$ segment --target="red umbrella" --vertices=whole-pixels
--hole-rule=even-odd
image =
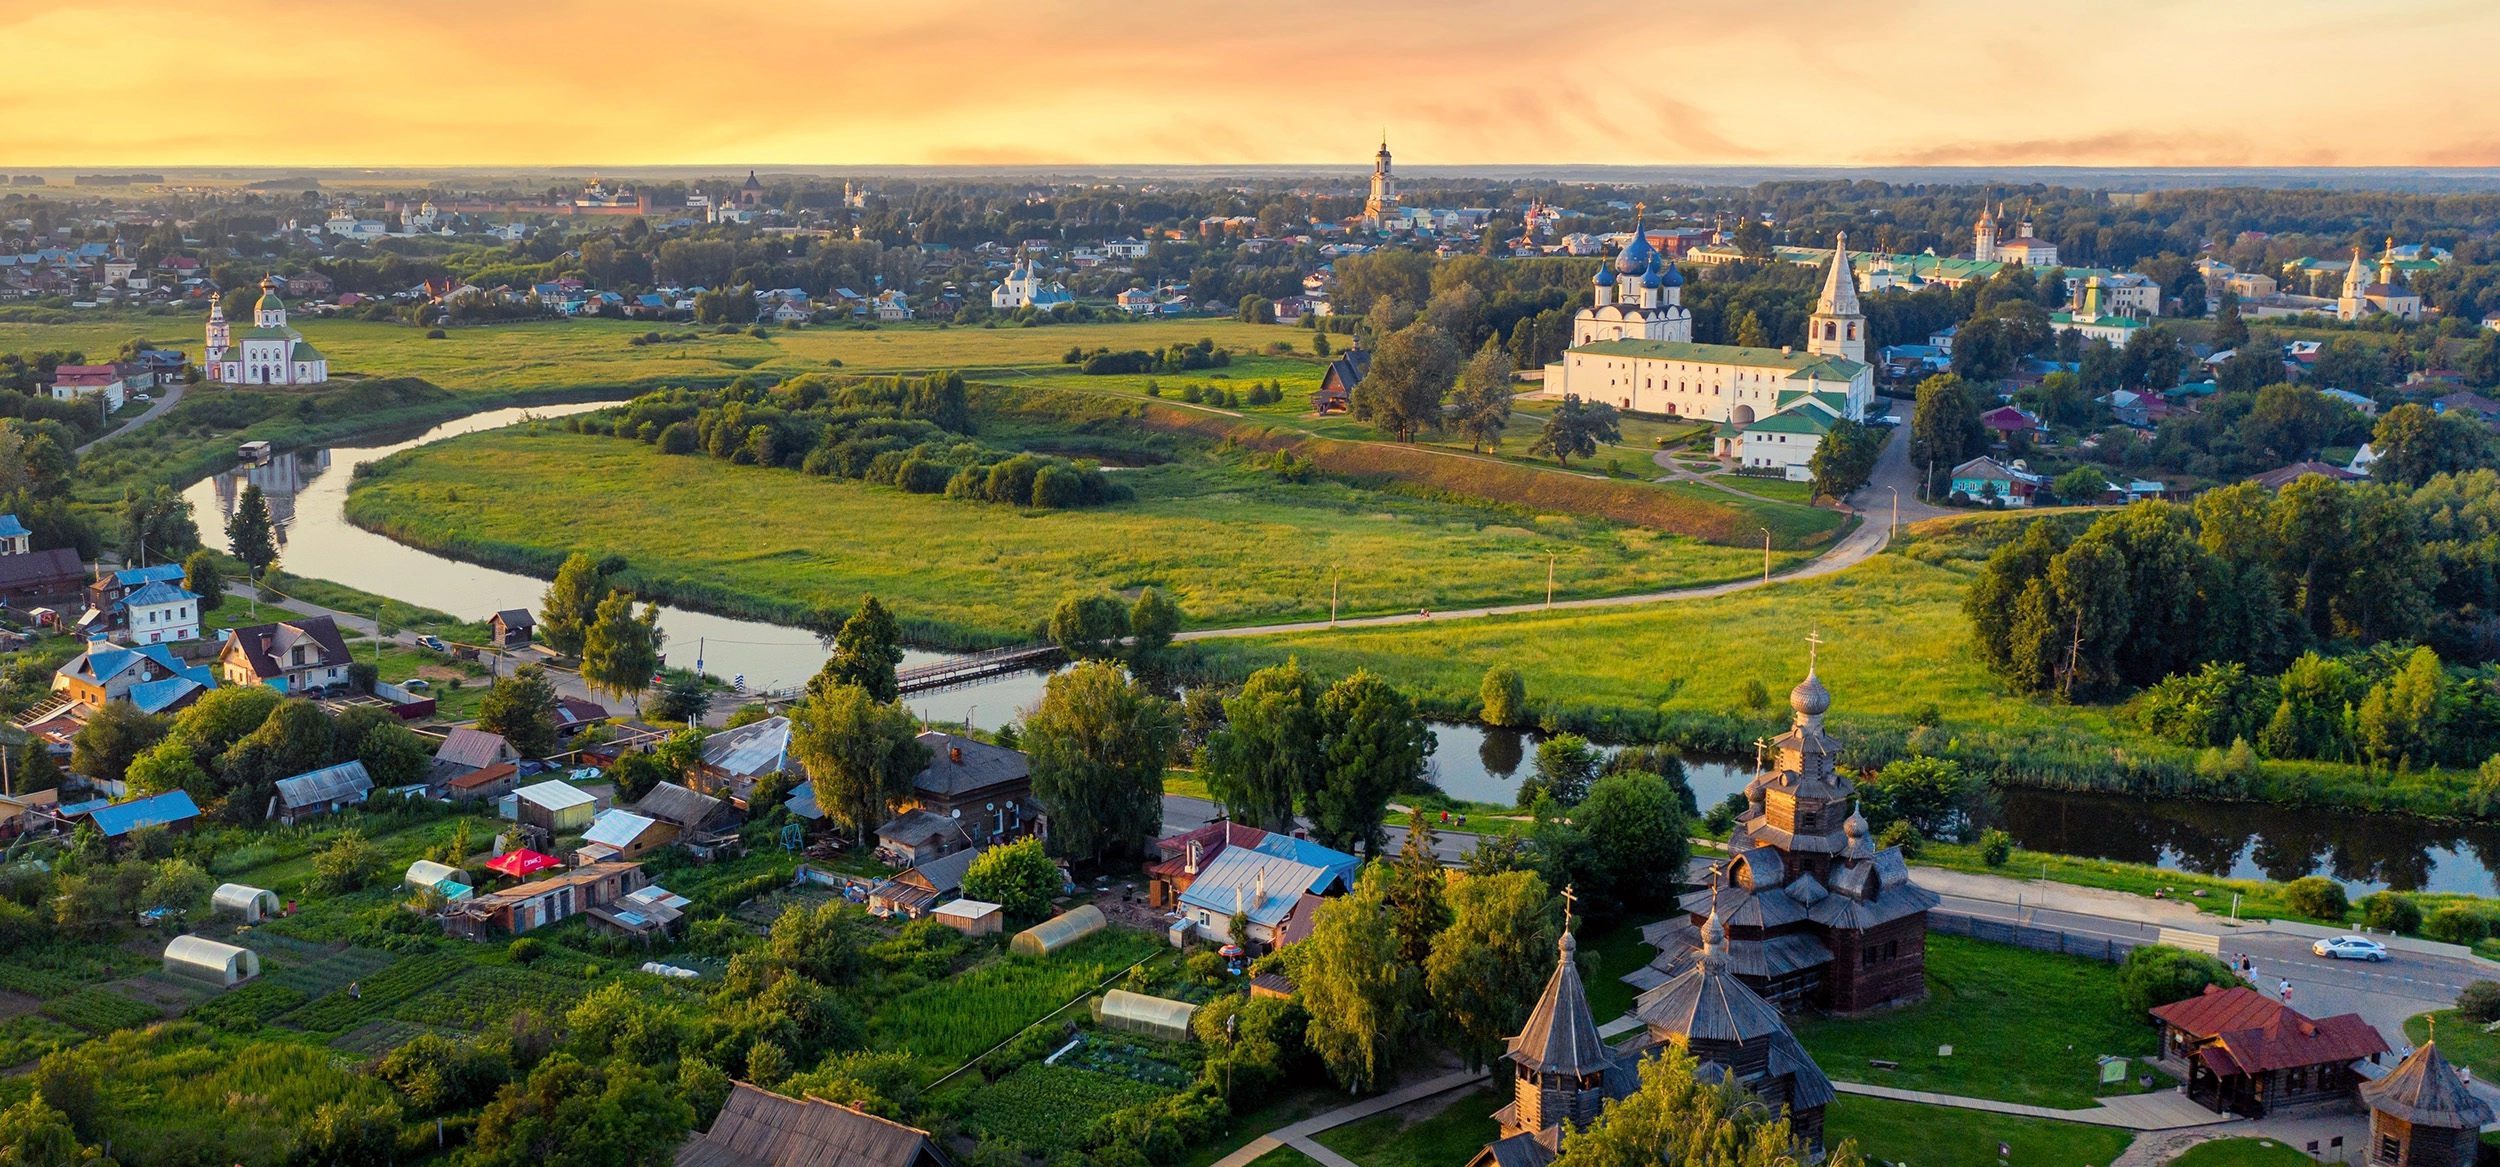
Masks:
[[[497,857],[485,865],[488,869],[517,879],[545,869],[562,866],[561,861],[554,857],[528,849],[520,849]]]

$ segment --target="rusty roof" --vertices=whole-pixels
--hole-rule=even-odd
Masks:
[[[2150,1011],[2158,1018],[2201,1039],[2212,1039],[2227,1052],[2229,1061],[2241,1071],[2250,1073],[2356,1060],[2391,1051],[2376,1029],[2354,1013],[2313,1020],[2242,985],[2225,990],[2209,986],[2204,994]]]
[[[792,1099],[742,1082],[736,1084],[709,1132],[687,1141],[676,1154],[675,1167],[911,1167],[942,1162],[924,1131],[816,1098]]]

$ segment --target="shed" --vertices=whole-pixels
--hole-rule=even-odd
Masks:
[[[163,954],[165,972],[222,986],[230,986],[260,974],[259,955],[246,948],[207,939],[196,934],[175,937],[167,946]]]
[[[569,833],[586,828],[593,821],[595,798],[562,781],[550,780],[516,790],[518,822],[541,827],[557,833]]]
[[[176,832],[187,830],[199,817],[199,810],[189,794],[181,789],[170,792],[105,806],[91,811],[90,820],[109,843],[118,843],[134,830],[157,825]]]
[[[273,891],[228,882],[216,888],[212,895],[212,905],[215,912],[237,914],[246,923],[258,922],[281,911],[281,901]]]
[[[1194,1037],[1191,1022],[1199,1006],[1175,1000],[1113,989],[1103,997],[1099,1020],[1109,1026],[1169,1041],[1186,1041]]]
[[[636,858],[655,847],[665,845],[676,836],[676,827],[620,808],[611,808],[598,813],[583,835],[582,862],[594,862],[611,858]]]
[[[534,632],[535,620],[525,608],[497,611],[488,621],[494,644],[498,647],[520,647],[530,643]]]
[[[365,801],[374,787],[365,765],[357,759],[277,781],[267,816],[289,824],[304,818],[328,813]]]
[[[957,899],[934,908],[931,914],[941,922],[967,935],[978,936],[994,934],[1003,930],[1003,907],[998,904],[966,899]]]
[[[1093,905],[1087,904],[1014,935],[1010,944],[1011,952],[1030,955],[1050,955],[1102,930],[1108,925],[1101,911]]]
[[[439,889],[445,883],[465,884],[469,883],[463,871],[435,861],[419,859],[411,864],[404,875],[404,885],[413,890]]]

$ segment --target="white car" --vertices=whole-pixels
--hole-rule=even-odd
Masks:
[[[2323,957],[2381,962],[2389,959],[2389,950],[2379,942],[2358,935],[2347,935],[2320,939],[2312,944],[2312,953]]]

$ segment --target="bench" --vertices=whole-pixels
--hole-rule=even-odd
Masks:
[[[1897,1061],[1881,1059],[1870,1059],[1869,1063],[1872,1068],[1884,1070],[1898,1070],[1900,1065]]]

